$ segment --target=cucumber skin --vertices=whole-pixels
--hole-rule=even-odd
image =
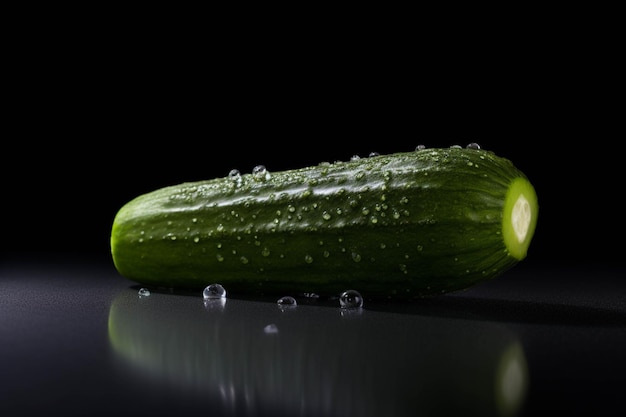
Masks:
[[[357,289],[364,297],[422,297],[464,289],[499,275],[521,261],[508,252],[502,236],[504,199],[512,180],[526,176],[508,160],[483,149],[440,148],[376,156],[347,162],[323,163],[316,166],[264,175],[248,174],[169,186],[137,197],[121,208],[114,219],[111,235],[111,250],[115,267],[122,276],[148,286],[197,290],[213,283],[221,283],[229,293],[299,294],[308,293],[334,296],[348,289]]]

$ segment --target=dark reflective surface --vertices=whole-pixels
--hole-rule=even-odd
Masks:
[[[35,263],[22,260],[2,262],[0,275],[0,412],[3,416],[51,413],[61,415],[165,415],[386,416],[441,415],[517,416],[548,414],[613,415],[620,405],[626,381],[626,287],[619,271],[590,269],[567,270],[546,267],[518,268],[491,282],[460,293],[416,302],[366,301],[362,310],[342,310],[337,299],[304,299],[298,296],[296,308],[280,307],[274,299],[227,298],[224,302],[205,303],[201,294],[160,292],[153,289],[149,297],[141,297],[135,284],[120,277],[109,264],[61,262]]]
[[[112,304],[109,317],[109,338],[115,353],[128,364],[129,378],[138,373],[195,392],[224,415],[248,415],[257,412],[278,415],[333,416],[363,416],[448,415],[452,413],[466,413],[472,415],[510,415],[517,411],[526,394],[527,372],[523,349],[515,336],[501,326],[483,322],[357,310],[343,310],[335,306],[300,305],[293,309],[281,309],[274,301],[214,300],[207,304],[199,297],[152,293],[150,297],[140,298],[135,289],[126,289],[116,296]]]

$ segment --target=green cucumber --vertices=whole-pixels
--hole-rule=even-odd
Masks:
[[[195,290],[217,282],[230,293],[294,294],[307,293],[334,296],[348,289],[355,289],[365,297],[422,297],[464,289],[499,275],[525,258],[536,227],[538,208],[537,194],[528,178],[508,160],[478,147],[461,148],[457,146],[373,156],[271,173],[260,166],[245,175],[233,170],[228,176],[165,187],[137,197],[123,206],[114,219],[111,234],[111,251],[114,265],[122,276],[147,286]]]

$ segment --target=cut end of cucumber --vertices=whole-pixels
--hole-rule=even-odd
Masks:
[[[526,239],[532,218],[532,210],[528,201],[524,195],[520,194],[514,204],[511,215],[512,226],[519,243],[522,243]]]
[[[506,196],[503,217],[503,235],[505,243],[510,255],[520,260],[526,257],[528,248],[533,237],[537,221],[538,207],[537,197],[534,188],[526,178],[517,178],[511,184]]]

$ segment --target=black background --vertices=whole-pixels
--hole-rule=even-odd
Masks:
[[[612,99],[619,95],[614,84],[617,61],[608,44],[586,37],[585,31],[571,31],[568,40],[545,25],[531,37],[509,31],[501,37],[480,33],[470,39],[441,33],[437,39],[415,39],[399,28],[394,33],[363,34],[363,38],[316,36],[317,31],[294,38],[268,29],[264,36],[227,35],[194,39],[196,27],[177,34],[125,32],[123,27],[112,29],[101,22],[93,28],[87,24],[21,35],[26,44],[16,45],[9,65],[2,153],[2,252],[76,252],[109,260],[109,233],[115,213],[127,200],[164,186],[226,175],[234,167],[245,173],[261,163],[273,172],[370,154],[412,151],[419,143],[431,147],[464,146],[472,141],[509,159],[529,177],[539,195],[539,221],[528,259],[538,262],[551,259],[619,263],[621,219],[621,172],[623,129],[614,130],[621,117]]]

